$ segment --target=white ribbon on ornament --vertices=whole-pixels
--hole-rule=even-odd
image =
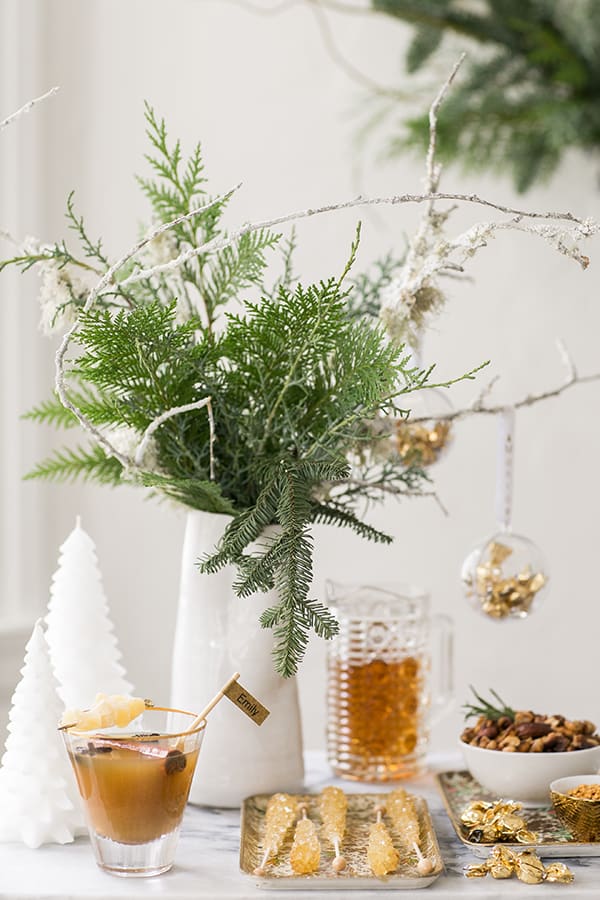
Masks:
[[[501,530],[506,532],[511,530],[512,520],[513,485],[514,447],[515,421],[515,409],[512,405],[504,408],[498,415],[497,473],[496,488],[496,517]]]

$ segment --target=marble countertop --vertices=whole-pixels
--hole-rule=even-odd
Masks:
[[[68,846],[49,845],[33,851],[20,844],[0,844],[0,899],[7,900],[123,900],[140,897],[162,900],[252,900],[318,896],[325,899],[338,897],[342,891],[288,891],[262,890],[257,884],[259,880],[239,872],[239,811],[208,809],[189,806],[186,812],[174,868],[164,875],[145,879],[122,879],[104,873],[95,865],[87,838],[80,838]],[[490,878],[466,880],[462,868],[476,859],[459,842],[446,815],[431,776],[427,775],[410,784],[410,788],[426,798],[431,810],[446,870],[431,887],[420,890],[403,890],[400,896],[455,900],[457,896],[498,900],[521,898],[536,892],[549,897],[562,896],[569,900],[598,898],[600,894],[600,857],[566,860],[576,876],[572,885],[548,884],[536,888],[514,880],[498,881]],[[351,791],[373,791],[373,786],[334,781],[322,755],[308,754],[306,784],[309,790],[317,790],[325,784],[336,783]],[[460,767],[459,758],[434,756],[429,760],[432,771]],[[392,891],[370,892],[353,890],[349,896],[356,900],[390,895]]]

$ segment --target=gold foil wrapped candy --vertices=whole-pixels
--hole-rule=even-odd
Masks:
[[[485,862],[468,866],[465,871],[465,876],[469,878],[484,877],[489,873],[494,879],[503,879],[510,878],[514,873],[521,882],[529,884],[538,884],[544,881],[560,883],[571,883],[575,877],[564,863],[551,863],[546,867],[533,850],[514,852],[507,847],[495,846],[489,858]]]
[[[540,883],[544,880],[545,872],[545,867],[541,860],[533,851],[523,851],[515,856],[515,872],[519,880],[525,883],[532,884],[536,884]]]
[[[451,428],[450,423],[442,421],[424,424],[399,421],[396,427],[396,450],[402,461],[407,465],[428,466],[437,461],[442,451],[449,442]]]
[[[489,871],[493,878],[498,879],[510,878],[515,870],[514,855],[511,851],[504,847],[495,846],[488,861]]]
[[[447,392],[438,388],[428,388],[411,393],[410,398],[410,418],[406,421],[402,419],[396,421],[395,437],[396,452],[404,464],[426,467],[436,463],[451,441],[452,431],[451,424],[447,417],[453,413],[453,407]]]
[[[486,877],[489,871],[487,863],[477,864],[468,866],[465,871],[465,876],[468,878]]]
[[[495,802],[474,801],[467,805],[461,814],[461,822],[467,834],[468,840],[477,843],[498,843],[502,842],[535,843],[537,839],[537,835],[527,829],[525,819],[517,814],[521,809],[521,804],[508,801],[500,800]]]
[[[573,874],[564,863],[550,863],[545,870],[545,880],[549,882],[564,883],[571,883],[574,879]]]
[[[517,832],[516,837],[516,842],[524,844],[532,844],[536,843],[538,839],[538,835],[534,832],[526,829],[522,829]]]
[[[521,536],[508,532],[495,535],[471,552],[463,564],[462,578],[467,598],[484,614],[495,619],[514,617],[521,618],[530,614],[534,600],[547,582],[546,567],[540,552],[533,542]]]

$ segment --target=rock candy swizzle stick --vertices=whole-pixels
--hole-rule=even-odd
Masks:
[[[340,853],[340,846],[343,840],[346,824],[347,799],[342,789],[329,785],[322,790],[319,801],[319,809],[323,825],[324,834],[334,847],[335,855],[332,865],[334,872],[339,873],[346,867],[346,860]]]
[[[424,875],[430,874],[434,867],[433,861],[424,856],[420,848],[420,832],[419,821],[414,806],[413,799],[407,792],[400,788],[390,793],[387,799],[387,813],[392,821],[394,827],[404,844],[415,852],[418,858],[417,870],[419,874]]]
[[[385,810],[384,806],[377,806],[373,809],[377,816],[376,822],[371,825],[368,842],[367,853],[367,858],[372,871],[377,877],[381,877],[393,871],[398,866],[399,855],[394,847],[388,829],[381,819]]]
[[[305,804],[300,804],[299,809],[301,816],[297,823],[292,847],[290,853],[290,863],[294,871],[299,874],[308,874],[314,872],[318,869],[320,861],[320,845],[316,831],[315,824],[307,817]]]
[[[270,857],[275,855],[281,847],[289,829],[296,819],[298,812],[298,805],[295,797],[282,793],[276,793],[268,801],[265,817],[265,829],[263,843],[263,857],[260,865],[254,869],[254,875],[263,876],[267,873],[265,867]]]
[[[151,703],[141,698],[114,695],[108,696],[102,693],[98,693],[92,707],[86,710],[72,709],[64,711],[60,728],[75,728],[79,731],[92,731],[115,726],[124,727],[144,711]]]

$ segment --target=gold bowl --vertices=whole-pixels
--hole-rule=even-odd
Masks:
[[[591,800],[570,796],[568,792],[581,785],[600,785],[600,775],[573,776],[559,779],[550,783],[550,795],[553,806],[559,818],[577,840],[585,842],[600,842],[600,800]]]

